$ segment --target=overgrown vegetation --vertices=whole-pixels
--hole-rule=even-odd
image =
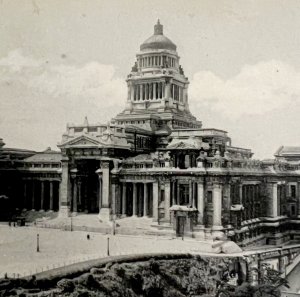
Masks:
[[[93,267],[87,272],[77,275],[68,278],[64,277],[58,280],[53,279],[52,285],[49,281],[37,281],[34,277],[30,280],[3,280],[0,284],[0,296],[60,296],[91,297],[95,296],[102,297],[173,297],[196,296],[247,296],[252,297],[277,296],[279,295],[265,295],[265,291],[274,294],[269,290],[276,287],[265,282],[264,286],[260,286],[259,290],[245,283],[240,286],[234,291],[234,287],[228,285],[227,283],[230,273],[230,266],[234,260],[223,258],[211,258],[191,257],[193,258],[173,259],[151,259],[147,261],[116,263],[109,262],[103,267]]]

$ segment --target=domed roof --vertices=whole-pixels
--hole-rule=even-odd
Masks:
[[[154,27],[154,35],[153,35],[149,38],[140,46],[140,50],[142,51],[143,50],[164,49],[176,51],[176,46],[170,39],[163,35],[163,27],[158,20],[157,24]]]

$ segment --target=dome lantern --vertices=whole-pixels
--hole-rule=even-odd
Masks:
[[[163,35],[163,25],[160,24],[160,20],[158,19],[157,23],[154,27],[154,35]]]

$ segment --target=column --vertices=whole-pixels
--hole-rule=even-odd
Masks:
[[[31,209],[34,210],[35,210],[35,182],[36,181],[32,180],[32,190]]]
[[[88,178],[86,175],[83,181],[83,185],[84,201],[84,212],[87,213],[88,213],[89,209],[89,205],[87,204],[89,204],[88,193]]]
[[[277,183],[272,183],[271,186],[271,191],[272,191],[271,195],[272,211],[272,217],[277,217],[278,215],[278,199],[277,192],[278,194],[277,189]]]
[[[147,183],[144,183],[144,204],[143,215],[144,217],[148,216],[148,188]]]
[[[77,187],[77,181],[76,176],[73,180],[73,207],[72,211],[73,213],[77,213],[77,198],[78,194]]]
[[[135,89],[132,83],[130,85],[130,95],[131,99],[130,97],[131,101],[134,101],[134,94],[135,92],[134,91]]]
[[[198,222],[201,226],[202,225],[204,224],[203,220],[204,212],[204,188],[202,180],[197,182],[198,192],[197,200],[198,212]]]
[[[169,211],[170,205],[170,181],[166,181],[168,182],[165,182],[165,202],[164,206],[165,216],[165,220],[169,222],[170,220],[170,209]]]
[[[239,198],[240,204],[243,204],[243,185],[244,184],[240,183],[239,188]]]
[[[24,194],[24,202],[23,209],[26,210],[28,205],[26,204],[28,204],[27,197],[27,184],[26,180],[23,180]]]
[[[49,184],[49,209],[50,211],[53,210],[54,206],[53,208],[53,181],[50,181]]]
[[[59,212],[59,216],[62,217],[68,217],[69,213],[68,201],[69,187],[69,168],[68,159],[67,157],[63,157],[62,162],[62,169],[60,187]]]
[[[126,214],[126,184],[124,181],[122,191],[122,216],[124,216],[125,218]]]
[[[191,180],[189,182],[189,198],[188,205],[192,205],[192,201],[193,189],[193,184]]]
[[[175,86],[176,85],[172,84],[172,93],[173,97],[172,95],[173,99],[175,99]]]
[[[165,84],[165,91],[164,92],[165,98],[170,98],[171,97],[170,94],[171,96],[170,91],[170,83],[168,82],[166,83]]]
[[[222,207],[222,185],[220,184],[214,184],[213,187],[213,228],[216,227],[222,227],[221,217]]]
[[[172,205],[176,205],[177,204],[176,199],[176,181],[175,179],[172,183]]]
[[[154,182],[153,185],[153,193],[152,197],[153,201],[153,221],[158,221],[158,182]]]
[[[133,216],[137,216],[137,184],[135,183],[133,183],[133,199],[132,203],[133,203],[132,207],[133,211]]]
[[[177,182],[177,205],[180,205],[181,201],[180,203],[180,185],[178,181]]]
[[[143,199],[144,195],[143,190],[143,184],[139,184],[138,187],[138,194],[137,198],[138,202],[138,216],[143,216]]]
[[[139,86],[140,90],[139,91],[139,100],[142,100],[143,92],[143,86],[141,83]]]
[[[101,168],[100,173],[102,170],[102,190],[101,203],[101,207],[99,212],[99,216],[98,216],[101,221],[109,221],[110,219],[111,210],[109,206],[110,183],[110,176],[109,165],[110,165],[109,161],[101,161]]]
[[[147,86],[149,86],[149,99],[153,99],[153,84],[151,83]]]
[[[112,183],[111,188],[112,186],[111,191],[111,206],[112,214],[115,215],[116,215],[117,211],[116,213],[116,184],[114,183]]]
[[[154,81],[153,86],[153,99],[157,99],[156,92],[156,84]]]
[[[147,84],[145,84],[145,99],[148,100],[149,98],[149,85]]]
[[[45,203],[44,187],[44,181],[42,181],[44,180],[40,181],[41,187],[41,204],[40,211],[43,211],[45,206],[44,203],[45,205],[44,201]]]
[[[77,186],[78,200],[77,200],[78,202],[81,206],[82,208],[82,199],[81,194],[82,192],[81,187],[82,181],[80,177],[77,182]],[[98,194],[101,195],[101,193]]]

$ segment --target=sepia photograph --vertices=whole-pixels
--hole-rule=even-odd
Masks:
[[[300,0],[15,0],[0,0],[0,296],[45,297],[63,296],[85,297],[300,297]]]

